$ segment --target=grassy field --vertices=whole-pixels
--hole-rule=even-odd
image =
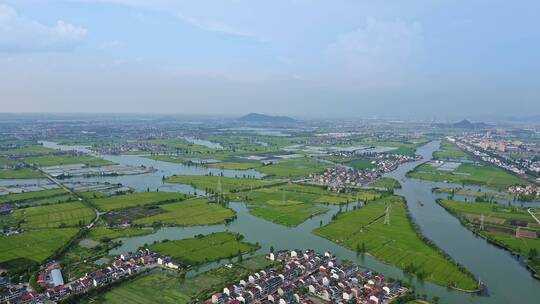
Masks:
[[[25,258],[40,263],[53,254],[57,250],[66,244],[79,230],[75,228],[66,228],[64,229],[53,229],[33,230],[20,234],[9,236],[0,236],[0,263],[20,258]]]
[[[38,171],[33,170],[29,168],[22,168],[20,169],[0,169],[0,179],[26,179],[43,178],[44,176]]]
[[[180,202],[171,204],[161,205],[159,207],[163,212],[159,214],[135,220],[135,224],[151,225],[155,223],[160,223],[166,225],[193,226],[194,225],[206,225],[224,223],[234,217],[234,213],[233,211],[218,204],[209,203],[203,199],[197,199],[195,200]]]
[[[165,178],[165,182],[170,183],[188,184],[197,189],[212,193],[218,193],[218,183],[221,183],[221,187],[222,193],[228,193],[237,192],[254,188],[266,187],[275,184],[276,182],[244,178],[237,178],[214,176],[197,176],[185,175],[183,176],[173,176]]]
[[[408,216],[406,206],[400,197],[394,196],[389,196],[383,199],[368,203],[365,207],[352,211],[339,214],[336,220],[325,226],[314,230],[314,233],[358,252],[364,251],[382,261],[396,266],[425,279],[444,286],[452,286],[468,290],[473,290],[477,288],[475,279],[463,271],[450,261],[434,247],[426,243],[418,234]],[[390,209],[390,224],[384,224],[385,216],[385,210],[388,205]]]
[[[77,201],[77,197],[71,194],[63,194],[65,195],[61,195],[45,198],[29,200],[17,203],[17,205],[27,207],[45,205],[59,204],[61,203],[72,202]]]
[[[150,245],[150,249],[172,257],[177,261],[187,265],[194,265],[206,263],[219,260],[225,258],[234,257],[239,255],[239,253],[245,254],[257,250],[259,246],[241,241],[242,237],[239,234],[227,232],[219,232],[204,236],[186,239],[162,242]]]
[[[401,185],[398,180],[391,178],[389,178],[383,177],[374,182],[371,186],[381,188],[385,188],[389,190],[397,189],[401,188]]]
[[[50,190],[46,190],[30,192],[19,193],[15,194],[11,194],[3,196],[0,196],[0,203],[19,202],[35,200],[53,197],[68,194],[64,189],[52,189]]]
[[[470,185],[477,185],[484,186],[501,190],[505,190],[510,186],[518,184],[529,184],[528,182],[502,169],[493,166],[469,164],[461,164],[457,169],[452,172],[439,170],[435,168],[428,162],[417,167],[406,175],[409,177],[439,182],[449,182]]]
[[[211,163],[204,165],[211,168],[227,169],[232,170],[244,170],[257,168],[263,165],[259,162],[245,162],[225,161],[227,162]]]
[[[90,229],[86,237],[93,240],[98,241],[105,239],[109,239],[109,240],[113,239],[130,237],[139,236],[150,234],[154,231],[152,229],[142,228],[113,229],[105,227],[94,227]]]
[[[347,165],[354,168],[358,170],[371,169],[375,168],[378,166],[375,164],[371,163],[371,160],[361,159],[358,159],[347,162],[346,165]]]
[[[499,205],[494,203],[480,202],[476,202],[472,203],[452,200],[437,200],[438,203],[451,213],[460,219],[460,221],[470,229],[483,236],[502,247],[516,254],[529,257],[528,264],[536,273],[540,273],[540,240],[537,235],[540,235],[540,226],[527,211],[525,208]],[[516,237],[518,226],[522,229],[535,233],[536,237]],[[484,215],[484,229],[480,229],[481,216]],[[532,209],[538,216],[540,209]]]
[[[465,196],[478,197],[482,198],[485,200],[489,200],[494,198],[504,200],[513,200],[513,196],[510,194],[500,193],[480,192],[482,191],[471,190],[459,188],[434,188],[433,191],[435,193],[439,193],[461,195]]]
[[[287,205],[281,206],[265,206],[253,208],[250,209],[250,213],[255,216],[259,217],[277,224],[293,227],[302,223],[312,216],[327,212],[327,208],[317,206],[310,204],[297,203],[293,201],[287,201]]]
[[[440,151],[436,151],[433,153],[433,157],[439,159],[471,159],[471,157],[463,151],[456,145],[446,140],[441,143],[441,149]]]
[[[95,212],[80,202],[72,202],[70,203],[66,203],[51,205],[40,206],[18,209],[8,216],[21,223],[21,227],[34,229],[41,228],[73,227],[77,227],[81,225],[90,223],[95,216]]]
[[[178,273],[169,271],[155,271],[137,278],[133,281],[127,282],[99,296],[99,299],[95,299],[98,303],[119,304],[127,303],[142,304],[152,304],[156,303],[173,304],[180,304],[189,303],[197,298],[201,301],[203,301],[210,297],[210,293],[218,291],[224,286],[235,282],[246,277],[250,274],[271,265],[270,261],[261,256],[257,256],[234,264],[231,269],[224,267],[217,268],[186,279],[180,279]]]
[[[92,204],[96,206],[100,210],[104,211],[108,211],[127,208],[132,207],[155,204],[166,202],[170,202],[179,201],[184,199],[188,197],[186,194],[169,192],[140,192],[142,193],[137,193],[113,196],[105,198],[97,199],[92,200]]]
[[[61,165],[80,164],[84,164],[88,166],[99,166],[115,164],[113,162],[99,158],[91,156],[83,156],[61,155],[47,155],[43,156],[30,157],[24,158],[24,161],[29,164],[33,164],[42,167]]]
[[[0,155],[21,156],[45,154],[59,151],[54,149],[44,147],[41,145],[36,145],[38,144],[34,145],[29,145],[25,146],[15,149],[4,150],[0,150]]]
[[[299,158],[289,159],[283,160],[275,164],[268,165],[257,168],[257,171],[271,176],[285,178],[294,178],[306,176],[313,173],[317,173],[323,171],[327,168],[331,167],[331,165],[308,157]]]
[[[250,213],[254,215],[275,223],[293,227],[299,225],[312,216],[318,214],[326,212],[327,208],[318,206],[315,204],[343,204],[356,201],[357,199],[361,201],[367,201],[375,199],[382,195],[374,191],[361,191],[357,193],[346,194],[329,191],[322,187],[296,184],[286,184],[239,193],[237,199],[247,201],[250,209]]]

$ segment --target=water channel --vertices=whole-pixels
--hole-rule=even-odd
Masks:
[[[406,173],[418,165],[431,159],[433,151],[439,148],[440,143],[435,141],[420,147],[417,152],[422,156],[422,160],[404,164],[386,176],[398,179],[403,187],[396,192],[407,199],[410,213],[426,237],[430,239],[468,269],[487,286],[487,291],[484,295],[470,294],[453,290],[427,282],[421,282],[404,274],[400,269],[380,262],[368,255],[359,256],[354,252],[310,233],[321,224],[327,224],[338,210],[338,206],[329,206],[330,212],[313,217],[297,227],[291,228],[275,224],[250,215],[244,203],[233,202],[229,205],[237,214],[237,219],[228,225],[219,225],[196,227],[163,227],[151,235],[122,239],[123,245],[111,251],[111,255],[134,250],[141,246],[165,239],[174,240],[212,232],[228,230],[243,234],[246,241],[261,244],[259,253],[268,252],[270,245],[277,249],[303,249],[312,248],[320,252],[332,251],[338,258],[352,260],[358,264],[386,275],[409,282],[415,286],[418,293],[439,296],[442,303],[538,303],[540,298],[540,281],[535,280],[524,266],[509,253],[488,243],[475,235],[461,225],[458,220],[436,204],[435,199],[441,196],[432,193],[431,189],[435,187],[455,187],[451,184],[429,182],[406,178]],[[241,176],[248,173],[244,171],[209,169],[150,160],[139,156],[101,156],[107,159],[122,164],[154,166],[159,172],[144,175],[103,178],[94,177],[85,180],[119,182],[143,192],[148,187],[168,191],[191,192],[193,188],[179,185],[169,186],[163,183],[161,179],[163,175],[181,174],[206,174],[211,171],[215,174],[223,171],[225,176]],[[200,269],[209,269],[221,263],[212,263]],[[417,202],[422,201],[423,206]]]

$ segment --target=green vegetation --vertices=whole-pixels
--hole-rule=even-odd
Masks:
[[[429,280],[443,286],[449,286],[472,291],[478,287],[474,278],[461,267],[452,262],[448,256],[422,236],[414,225],[408,214],[407,206],[400,197],[391,195],[369,203],[366,206],[353,211],[338,214],[336,219],[326,226],[314,230],[315,234],[336,242],[350,249],[355,250],[360,254],[365,252],[384,262],[401,267],[405,272],[413,273],[419,278]],[[385,224],[385,210],[388,206],[390,211],[389,224]]]
[[[32,230],[19,234],[8,236],[0,236],[0,263],[22,258],[31,260],[40,263],[44,261],[71,240],[77,233],[79,229],[71,228],[66,228],[64,229],[54,229]]]
[[[103,227],[95,227],[90,229],[87,235],[87,238],[97,241],[111,240],[119,238],[123,238],[139,236],[150,234],[154,231],[152,229],[144,228],[135,228],[115,229]]]
[[[327,208],[318,206],[315,204],[344,204],[358,200],[361,201],[368,201],[380,197],[380,193],[373,191],[364,191],[348,194],[331,192],[322,187],[294,184],[285,184],[239,193],[237,198],[245,200],[250,208],[250,213],[254,215],[278,224],[289,226],[297,226],[312,216],[326,212]]]
[[[7,203],[11,202],[15,203],[35,200],[40,199],[49,198],[53,197],[68,194],[64,189],[49,189],[51,190],[46,190],[20,193],[7,195],[3,196],[0,196],[0,203]]]
[[[155,155],[145,156],[145,158],[161,161],[173,163],[176,163],[187,164],[191,162],[185,158],[181,156],[173,155],[167,155],[162,154],[158,155]]]
[[[168,192],[140,192],[142,193],[137,193],[114,196],[92,200],[92,204],[96,206],[99,210],[108,211],[146,205],[155,205],[164,203],[168,203],[180,201],[189,197],[185,194]]]
[[[46,155],[44,156],[28,157],[23,160],[29,164],[33,164],[42,167],[61,165],[78,164],[84,164],[87,166],[97,166],[110,165],[115,163],[106,160],[91,156],[84,156],[62,155]]]
[[[487,187],[506,190],[510,186],[518,184],[530,184],[525,180],[520,178],[502,169],[489,165],[466,164],[462,164],[454,171],[447,171],[439,170],[431,165],[429,162],[416,167],[413,171],[407,173],[408,178],[409,177],[439,182],[449,182],[461,184],[486,186]]]
[[[263,165],[259,162],[240,162],[226,161],[228,162],[211,163],[204,165],[211,168],[227,169],[232,170],[244,170],[257,168]]]
[[[180,304],[189,303],[198,299],[200,300],[209,298],[212,293],[219,290],[224,286],[235,282],[246,277],[252,273],[270,266],[272,263],[263,256],[258,256],[233,264],[233,268],[221,267],[202,273],[190,278],[182,279],[177,272],[167,271],[154,271],[148,274],[127,282],[103,294],[98,295],[98,298],[93,300],[101,303],[118,304],[124,303],[145,304],[161,303],[168,304]]]
[[[203,190],[209,193],[218,193],[218,184],[221,184],[221,193],[230,193],[270,186],[276,184],[275,182],[246,178],[234,178],[218,176],[198,176],[184,175],[182,176],[173,176],[165,178],[165,182],[169,183],[188,184],[197,189]]]
[[[441,149],[440,151],[436,151],[433,153],[433,157],[439,159],[471,159],[471,157],[459,148],[457,145],[446,140],[444,140],[441,144]]]
[[[379,188],[385,188],[388,190],[392,190],[401,188],[401,185],[399,181],[395,179],[383,177],[374,182],[371,186]]]
[[[377,165],[372,163],[371,160],[365,159],[356,159],[345,163],[349,166],[354,168],[358,170],[372,169],[377,167]]]
[[[435,193],[441,193],[448,194],[452,197],[454,195],[459,195],[466,196],[477,197],[483,201],[490,201],[494,199],[507,200],[512,200],[513,196],[509,194],[502,193],[484,192],[473,190],[458,188],[435,188],[431,190]]]
[[[282,178],[294,178],[306,176],[310,174],[317,173],[323,171],[327,168],[331,167],[331,165],[308,157],[304,157],[302,158],[298,158],[288,159],[282,160],[277,163],[264,166],[257,168],[257,171],[272,176]]]
[[[150,225],[154,224],[175,225],[183,226],[204,225],[217,224],[224,223],[230,220],[235,216],[233,211],[218,204],[210,203],[206,200],[202,199],[193,200],[157,206],[163,212],[161,213],[147,217],[142,218],[135,220],[135,224]]]
[[[42,178],[44,177],[40,172],[33,170],[29,168],[21,168],[19,169],[0,169],[0,179],[27,179]]]
[[[19,157],[31,155],[37,155],[46,154],[54,152],[58,152],[58,150],[53,149],[44,147],[41,145],[36,144],[34,145],[26,145],[15,149],[3,150],[0,151],[0,155],[6,155]]]
[[[429,141],[421,138],[420,140],[412,141],[407,140],[401,141],[391,141],[385,140],[387,141],[371,140],[363,140],[358,143],[366,145],[378,146],[387,147],[397,148],[386,153],[391,154],[398,154],[410,156],[414,156],[417,148],[422,145]]]
[[[466,202],[451,200],[437,200],[437,202],[452,214],[459,218],[461,223],[476,233],[486,238],[490,241],[516,254],[529,257],[528,264],[531,269],[536,273],[540,273],[540,240],[538,236],[540,233],[540,226],[526,209],[517,207],[500,205],[495,203],[481,202],[470,203]],[[539,209],[530,209],[539,217]],[[480,225],[483,217],[483,229]]]
[[[227,232],[219,232],[203,236],[201,235],[194,238],[171,241],[166,241],[150,245],[150,249],[172,257],[177,261],[187,265],[194,265],[206,263],[236,256],[257,250],[259,246],[241,241],[243,237],[239,234]]]
[[[95,212],[80,202],[74,202],[70,203],[67,203],[51,205],[38,206],[26,208],[18,209],[6,217],[12,219],[16,222],[19,222],[21,227],[26,228],[31,228],[35,229],[39,228],[78,227],[90,223],[95,216]]]

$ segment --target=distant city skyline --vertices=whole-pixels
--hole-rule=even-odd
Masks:
[[[226,115],[231,116],[255,112],[303,117],[384,117],[453,120],[501,117],[530,117],[540,115],[540,21],[537,17],[540,2],[529,0],[514,3],[498,0],[436,2],[420,0],[402,2],[388,1],[322,1],[310,0],[264,1],[222,0],[208,1],[76,0],[0,0],[0,112],[83,112],[102,113],[113,112]]]

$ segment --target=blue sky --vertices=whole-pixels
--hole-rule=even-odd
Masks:
[[[403,1],[338,1],[294,0],[287,1],[207,0],[190,1],[172,0],[0,0],[0,85],[1,111],[30,112],[154,112],[173,113],[238,114],[255,111],[269,113],[319,117],[328,116],[368,117],[376,116],[440,118],[540,114],[539,92],[540,88],[540,2],[526,0],[513,3],[498,0],[440,1],[417,0]]]

